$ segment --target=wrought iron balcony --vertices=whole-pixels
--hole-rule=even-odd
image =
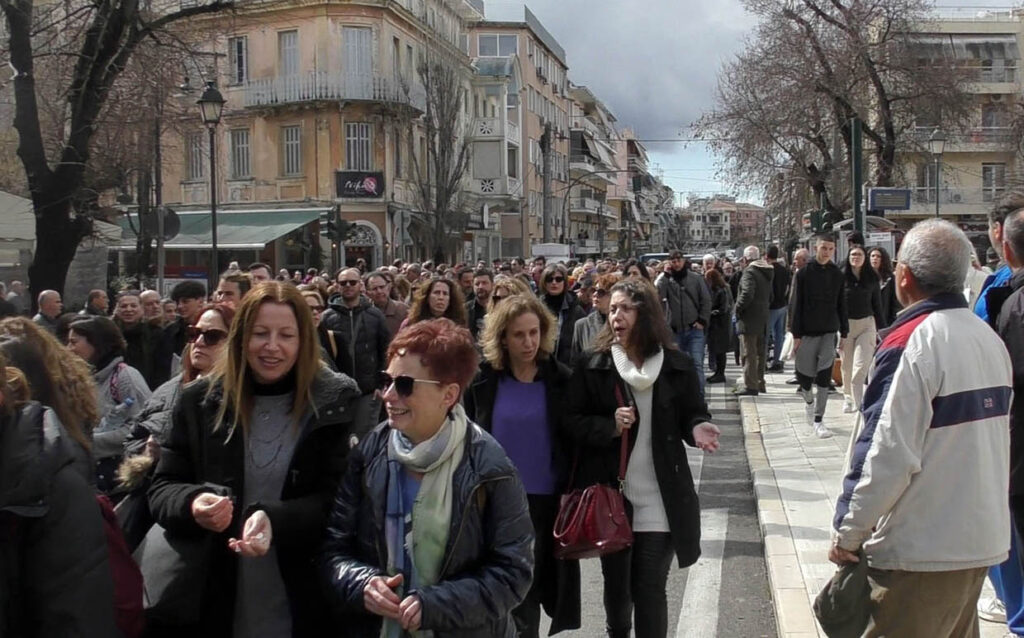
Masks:
[[[425,95],[421,87],[406,87],[394,79],[376,75],[352,75],[339,72],[311,71],[293,75],[251,79],[244,84],[244,107],[264,107],[320,101],[358,101],[381,102],[409,105],[421,111],[425,109]]]

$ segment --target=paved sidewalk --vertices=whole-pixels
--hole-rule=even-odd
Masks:
[[[842,394],[830,395],[824,422],[835,433],[831,439],[818,439],[807,425],[803,401],[785,380],[792,378],[791,365],[787,365],[787,372],[767,375],[767,392],[755,397],[741,397],[740,401],[746,449],[752,475],[779,635],[783,638],[810,638],[822,636],[811,607],[814,598],[832,576],[836,567],[827,561],[832,515],[840,492],[847,447],[857,414],[842,414]],[[999,638],[1008,635],[1005,626],[981,621],[981,638]],[[982,597],[993,596],[987,580]]]

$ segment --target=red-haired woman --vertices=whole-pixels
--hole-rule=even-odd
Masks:
[[[510,614],[528,592],[532,576],[534,535],[524,489],[515,469],[496,440],[468,419],[459,400],[476,372],[478,356],[469,330],[447,319],[421,321],[399,332],[388,348],[388,370],[381,374],[380,384],[389,419],[367,435],[353,451],[331,513],[326,542],[319,561],[336,609],[347,614],[346,636],[357,638],[403,636],[423,631],[438,637],[512,638],[516,631]]]

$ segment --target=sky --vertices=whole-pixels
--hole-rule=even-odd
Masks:
[[[682,205],[688,192],[703,196],[731,192],[719,179],[714,157],[701,142],[685,142],[693,136],[689,128],[713,102],[719,67],[743,48],[744,40],[757,20],[745,11],[739,0],[530,0],[525,3],[565,49],[572,83],[589,87],[615,115],[619,127],[632,127],[648,149],[652,171],[662,170],[664,182],[674,189]],[[937,0],[935,7],[978,7],[1003,8],[1022,5],[1021,1],[1001,0]],[[524,2],[485,0],[485,7],[504,12]],[[759,203],[760,192],[735,193],[742,199]]]

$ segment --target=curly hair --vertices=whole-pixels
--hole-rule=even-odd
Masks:
[[[496,302],[513,295],[525,295],[534,296],[533,292],[527,284],[517,277],[504,275],[500,275],[495,279],[490,299],[488,300],[487,313],[493,312]]]
[[[61,346],[56,338],[26,317],[13,317],[0,320],[0,334],[9,337],[10,346],[4,348],[11,360],[10,366],[33,368],[32,359],[38,357],[36,364],[48,378],[52,391],[51,396],[42,396],[46,391],[33,385],[33,398],[53,409],[70,436],[86,448],[90,447],[89,435],[93,427],[99,423],[100,413],[92,374],[88,363]],[[34,355],[26,350],[26,361],[14,360],[24,348],[13,346],[16,341],[38,352]],[[22,368],[31,385],[33,370]]]
[[[406,327],[399,332],[389,346],[386,357],[389,364],[394,357],[409,354],[418,355],[423,366],[429,369],[432,376],[443,384],[454,383],[459,385],[461,394],[468,386],[476,374],[478,366],[478,354],[471,334],[468,329],[446,318],[440,318],[421,321]]]
[[[429,304],[430,295],[435,285],[447,285],[449,292],[449,303],[443,317],[451,320],[461,326],[468,326],[468,320],[464,297],[459,287],[454,281],[446,279],[432,279],[424,282],[416,289],[411,307],[408,316],[408,325],[436,318],[431,315]]]
[[[484,357],[495,370],[502,370],[508,367],[509,363],[507,350],[502,343],[510,324],[520,316],[532,313],[538,317],[541,337],[537,353],[537,360],[547,359],[554,351],[557,332],[557,321],[543,302],[533,295],[516,294],[492,307],[485,316],[485,323],[480,339]]]

